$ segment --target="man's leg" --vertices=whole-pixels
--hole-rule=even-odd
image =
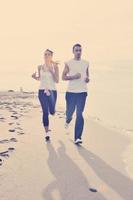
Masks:
[[[87,95],[87,92],[82,92],[84,93],[78,93],[77,96],[77,101],[76,105],[77,107],[76,112],[76,116],[75,131],[75,140],[77,139],[81,139],[82,134],[84,125],[84,121],[83,114],[84,109]]]
[[[66,93],[66,123],[70,123],[72,119],[72,116],[75,110],[76,102],[76,95],[75,97],[76,94],[75,93],[67,92]]]

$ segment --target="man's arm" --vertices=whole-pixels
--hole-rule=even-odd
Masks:
[[[88,83],[90,81],[89,76],[89,63],[88,66],[86,70],[86,75],[85,82]]]
[[[69,67],[65,62],[65,67],[62,74],[62,80],[73,80],[78,79],[82,76],[81,75],[80,73],[74,74],[76,75],[70,76],[68,75],[69,71]]]

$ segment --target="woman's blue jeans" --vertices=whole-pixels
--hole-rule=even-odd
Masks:
[[[47,96],[45,92],[44,94],[44,89],[39,89],[38,93],[38,97],[42,108],[43,114],[42,121],[44,126],[49,126],[49,114],[54,115],[55,111],[56,102],[57,98],[57,91],[55,90],[49,90],[50,94],[50,96]]]

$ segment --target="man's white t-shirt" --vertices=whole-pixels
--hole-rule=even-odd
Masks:
[[[70,60],[66,62],[65,62],[69,68],[69,72],[68,75],[72,76],[78,73],[82,74],[81,75],[81,78],[73,80],[69,80],[68,86],[67,88],[67,92],[71,92],[76,93],[85,92],[89,91],[87,89],[87,82],[86,84],[85,79],[87,76],[87,69],[89,66],[89,62],[85,60],[81,59],[80,60],[72,59]]]

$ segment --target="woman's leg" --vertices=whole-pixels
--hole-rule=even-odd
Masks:
[[[43,113],[42,120],[45,130],[46,134],[47,137],[49,130],[49,118],[48,103],[48,98],[46,94],[45,95],[44,90],[39,90],[38,96],[42,109]]]
[[[55,109],[57,98],[57,91],[55,90],[51,90],[50,92],[50,96],[48,96],[48,106],[50,114],[53,115],[55,114]]]

